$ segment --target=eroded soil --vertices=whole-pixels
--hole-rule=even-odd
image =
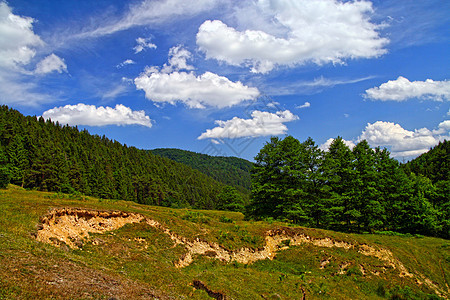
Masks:
[[[409,277],[415,280],[417,284],[424,284],[433,289],[438,295],[443,296],[438,286],[422,275],[410,273],[400,261],[396,259],[390,250],[363,244],[337,241],[327,237],[323,238],[313,238],[304,233],[288,228],[267,231],[265,238],[265,246],[261,249],[243,248],[233,251],[228,250],[218,244],[198,239],[193,240],[180,236],[156,221],[139,214],[116,211],[103,211],[67,208],[55,209],[41,219],[41,223],[36,235],[37,240],[58,246],[65,244],[74,249],[79,247],[83,242],[89,238],[89,233],[102,233],[120,228],[126,224],[144,222],[168,235],[175,245],[180,244],[186,248],[186,252],[179,260],[174,263],[177,268],[182,268],[191,264],[196,255],[204,255],[226,262],[236,261],[243,264],[247,264],[266,259],[273,259],[278,252],[293,246],[300,246],[306,244],[311,244],[318,247],[332,247],[341,248],[351,251],[356,251],[363,255],[377,258],[384,264],[386,268],[398,270],[400,277]],[[362,274],[367,272],[360,266]],[[378,272],[370,275],[379,276]],[[342,266],[343,270],[349,266]],[[326,266],[326,261],[322,262]]]

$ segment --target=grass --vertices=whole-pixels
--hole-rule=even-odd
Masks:
[[[193,287],[194,280],[201,281],[209,290],[221,293],[232,299],[301,299],[305,292],[308,299],[439,299],[432,289],[407,277],[399,277],[399,270],[383,267],[383,262],[374,257],[363,255],[354,250],[320,247],[309,244],[292,247],[290,240],[283,240],[280,246],[289,248],[279,252],[273,260],[261,260],[251,264],[227,263],[202,255],[195,256],[192,265],[179,269],[173,265],[187,250],[181,245],[175,245],[169,237],[161,231],[144,223],[126,225],[120,229],[102,234],[91,234],[80,249],[71,249],[66,246],[58,247],[38,242],[33,237],[41,216],[46,215],[51,208],[66,207],[107,210],[120,210],[139,213],[159,222],[172,231],[191,240],[199,239],[218,244],[229,250],[236,250],[243,247],[262,248],[265,242],[264,235],[268,230],[289,225],[271,220],[264,222],[247,222],[241,213],[168,208],[139,205],[133,202],[107,200],[81,196],[27,191],[15,186],[11,186],[6,190],[0,190],[0,299],[109,299],[114,297],[121,299],[211,299],[207,292]],[[327,238],[354,243],[361,243],[390,250],[412,274],[422,274],[442,289],[445,297],[449,297],[450,267],[450,241],[436,238],[407,236],[388,234],[359,235],[307,228],[293,228],[313,238]]]

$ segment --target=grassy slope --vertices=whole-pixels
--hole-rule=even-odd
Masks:
[[[10,185],[8,190],[0,190],[0,299],[13,299],[46,298],[107,299],[114,297],[121,299],[147,299],[152,296],[177,299],[211,299],[206,292],[192,287],[193,280],[201,280],[210,290],[219,291],[234,299],[301,299],[304,291],[309,299],[321,298],[336,299],[383,299],[398,294],[410,299],[416,296],[426,300],[433,291],[424,285],[418,286],[412,279],[399,277],[399,271],[390,269],[382,270],[380,261],[351,250],[320,247],[309,244],[290,248],[279,253],[274,260],[263,260],[250,265],[232,263],[228,264],[202,256],[196,258],[190,266],[180,269],[174,268],[174,263],[186,251],[182,245],[175,246],[170,238],[160,231],[143,223],[127,225],[116,231],[103,234],[91,234],[90,241],[97,241],[98,246],[86,241],[80,250],[73,250],[66,247],[59,248],[33,240],[40,217],[46,214],[52,207],[70,207],[137,212],[156,220],[180,235],[192,239],[198,238],[219,244],[231,250],[246,247],[258,248],[263,246],[265,231],[287,224],[243,221],[243,214],[227,212],[183,210],[139,205],[132,202],[90,199],[71,199],[66,195],[28,191]],[[327,237],[337,240],[363,243],[390,249],[411,273],[419,272],[441,287],[445,287],[450,281],[450,241],[434,238],[395,237],[379,235],[357,235],[305,228],[301,230],[312,237]],[[367,271],[381,271],[380,276],[360,274],[359,264]],[[342,265],[349,262],[353,264],[342,273],[338,274]],[[321,270],[320,263],[329,258],[330,262]]]

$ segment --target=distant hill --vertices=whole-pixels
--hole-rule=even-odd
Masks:
[[[200,171],[216,180],[228,185],[234,186],[235,187],[242,192],[249,190],[251,185],[250,172],[254,164],[242,158],[232,157],[228,157],[212,156],[179,149],[167,148],[153,149],[151,153],[182,163]]]
[[[434,147],[427,152],[423,154],[411,161],[405,164],[405,167],[409,169],[416,174],[422,175],[431,179],[433,183],[440,181],[450,181],[450,142],[445,140]]]
[[[86,130],[79,131],[77,127],[66,126],[41,118],[22,115],[19,111],[0,105],[0,184],[4,186],[9,182],[26,188],[53,192],[80,193],[101,198],[130,200],[145,204],[181,207],[186,206],[205,209],[221,208],[219,196],[225,185],[186,165],[164,157],[155,155],[148,151],[126,146],[111,140],[104,136],[92,135]]]

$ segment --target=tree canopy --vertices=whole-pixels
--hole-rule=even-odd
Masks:
[[[422,174],[411,172],[411,168],[403,168],[390,154],[387,150],[378,148],[372,149],[364,139],[351,150],[340,137],[334,139],[327,152],[321,151],[310,137],[302,143],[290,135],[282,139],[274,137],[266,143],[255,158],[256,163],[252,173],[251,202],[247,209],[247,214],[252,217],[259,218],[269,217],[289,220],[295,223],[311,226],[357,232],[387,230],[450,237],[449,206],[449,193],[444,194],[442,181],[433,181]],[[439,168],[438,174],[443,173],[442,166],[448,166],[448,149],[445,155],[439,150],[439,157],[431,161]],[[444,189],[448,190],[448,183]]]

